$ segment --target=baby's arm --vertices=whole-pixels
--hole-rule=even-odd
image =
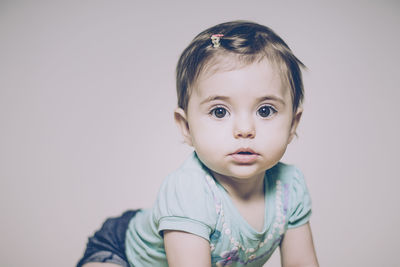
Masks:
[[[311,231],[309,223],[304,224],[304,225],[294,228],[289,229],[285,234],[280,247],[281,255],[281,262],[283,267],[318,267],[319,265],[317,260],[313,242],[312,237]]]
[[[121,267],[121,265],[110,263],[93,262],[88,262],[90,263],[87,263],[81,266],[84,267]]]
[[[165,230],[164,233],[164,243],[167,257],[168,265],[172,267],[190,266],[193,267],[211,267],[211,258],[210,247],[209,242],[205,239],[199,236],[185,232],[179,231],[169,231]]]

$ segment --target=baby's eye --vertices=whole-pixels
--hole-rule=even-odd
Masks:
[[[217,107],[213,109],[212,109],[210,113],[213,116],[217,118],[222,118],[226,116],[228,112],[225,108],[221,107]]]
[[[265,105],[261,107],[257,110],[257,114],[262,117],[265,118],[272,116],[272,115],[277,112],[276,111],[273,107],[266,105]]]

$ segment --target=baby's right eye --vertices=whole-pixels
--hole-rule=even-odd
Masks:
[[[228,112],[225,108],[221,107],[217,107],[213,109],[212,109],[210,113],[213,116],[220,119],[220,118],[224,118],[227,114]]]

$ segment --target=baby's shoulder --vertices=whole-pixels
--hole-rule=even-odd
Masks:
[[[167,194],[173,197],[180,198],[184,198],[189,201],[195,199],[198,201],[201,200],[208,200],[211,193],[207,180],[209,173],[207,169],[200,161],[195,154],[192,154],[178,169],[168,175],[164,180],[161,187],[159,194]]]
[[[275,180],[276,191],[279,191],[283,199],[281,201],[283,204],[284,212],[288,217],[287,224],[288,222],[288,228],[296,227],[308,222],[311,215],[311,199],[303,174],[298,168],[293,165],[283,163],[279,163],[269,170],[269,178]]]
[[[204,184],[204,178],[208,173],[208,171],[204,165],[200,161],[194,153],[188,157],[180,167],[171,173],[165,178],[164,183],[183,184],[189,184],[193,185],[198,184]]]
[[[278,162],[277,164],[266,172],[266,177],[274,182],[279,181],[282,183],[289,184],[293,186],[297,186],[300,184],[304,184],[304,177],[301,171],[295,166],[294,165],[281,162]]]

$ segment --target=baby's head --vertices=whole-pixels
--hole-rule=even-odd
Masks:
[[[234,21],[223,23],[210,28],[197,35],[181,55],[176,68],[176,84],[178,100],[178,106],[186,111],[191,94],[198,78],[202,75],[215,72],[221,70],[230,70],[242,67],[266,59],[274,66],[280,77],[283,84],[291,90],[292,104],[294,112],[300,107],[303,99],[303,85],[301,71],[300,67],[304,67],[302,62],[296,58],[290,49],[284,41],[268,27],[248,21]]]
[[[216,175],[224,175],[228,177],[247,178],[258,176],[276,164],[281,158],[294,135],[302,113],[303,87],[300,67],[304,66],[293,54],[283,40],[267,27],[249,22],[235,21],[218,25],[204,31],[197,36],[182,53],[177,66],[177,81],[178,107],[175,112],[175,119],[187,144],[193,146],[200,160]]]

